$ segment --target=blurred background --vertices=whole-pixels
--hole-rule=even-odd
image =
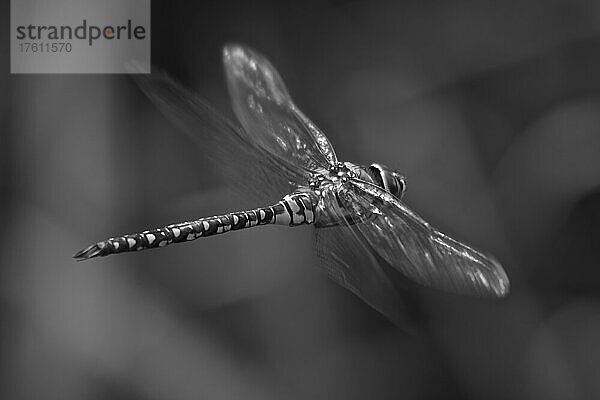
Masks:
[[[151,251],[77,263],[70,256],[87,244],[115,235],[247,207],[250,200],[229,195],[234,181],[206,157],[209,151],[180,133],[151,105],[129,77],[120,75],[9,75],[9,29],[2,30],[0,89],[0,167],[2,238],[0,244],[0,398],[13,399],[600,399],[600,3],[592,1],[438,1],[220,2],[152,1],[152,62],[204,96],[226,115],[233,118],[221,65],[221,46],[230,40],[248,44],[266,55],[282,74],[297,104],[332,140],[341,159],[359,163],[382,162],[403,172],[408,178],[408,203],[441,230],[495,254],[503,263],[513,286],[509,298],[494,301],[463,297],[411,285],[406,286],[407,308],[413,317],[410,329],[399,329],[348,292],[328,280],[313,255],[312,228],[264,227]],[[4,27],[9,25],[8,1],[0,5]]]

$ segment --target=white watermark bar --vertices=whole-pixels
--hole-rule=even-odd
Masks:
[[[11,73],[150,73],[150,0],[11,0]],[[130,69],[132,62],[136,65],[135,70]]]

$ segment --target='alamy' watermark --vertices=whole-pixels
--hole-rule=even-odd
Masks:
[[[150,73],[150,0],[11,0],[11,73],[117,73],[134,72],[128,67],[131,62],[135,62],[137,73]]]

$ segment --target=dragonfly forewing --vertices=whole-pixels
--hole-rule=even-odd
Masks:
[[[277,71],[266,58],[248,48],[237,45],[225,46],[223,57],[228,86],[235,113],[249,137],[257,146],[265,150],[272,156],[298,170],[310,173],[320,168],[327,168],[337,162],[337,158],[330,142],[317,126],[304,115],[294,103],[282,79]]]
[[[449,237],[435,229],[393,195],[374,185],[357,180],[350,180],[339,197],[343,207],[359,212],[363,210],[376,211],[368,217],[366,211],[362,211],[364,218],[355,226],[362,239],[370,245],[372,249],[388,263],[411,279],[421,284],[457,293],[483,296],[502,297],[509,293],[509,280],[500,263],[494,258]]]

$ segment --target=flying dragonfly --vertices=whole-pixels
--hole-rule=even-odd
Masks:
[[[271,205],[246,211],[229,213],[111,238],[94,244],[76,253],[73,258],[81,260],[118,253],[154,248],[252,227],[273,224],[289,227],[312,224],[315,228],[315,248],[321,264],[331,279],[395,322],[402,320],[399,294],[389,275],[391,267],[417,283],[456,293],[489,297],[503,297],[509,293],[509,280],[500,263],[493,257],[447,236],[433,227],[402,202],[407,186],[403,174],[377,163],[366,166],[339,161],[330,140],[294,103],[280,75],[267,59],[250,48],[239,45],[228,45],[223,48],[223,59],[227,83],[235,114],[241,127],[222,116],[200,97],[160,71],[149,75],[137,75],[138,84],[159,109],[188,134],[204,143],[212,142],[216,159],[251,172],[242,182],[247,190]]]

